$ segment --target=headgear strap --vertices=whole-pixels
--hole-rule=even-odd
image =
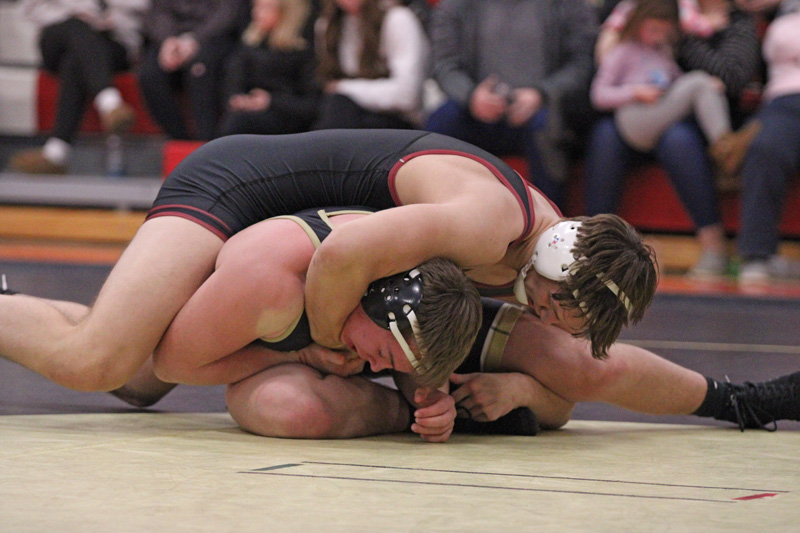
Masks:
[[[546,278],[555,281],[561,281],[578,270],[577,259],[572,252],[575,247],[581,222],[566,220],[558,223],[545,231],[538,239],[530,260],[521,270],[514,285],[514,294],[519,302],[529,306],[528,299],[524,284],[525,277],[532,266],[537,273]],[[614,281],[607,277],[604,273],[600,272],[595,275],[621,302],[630,316],[632,305],[629,299]],[[581,308],[586,314],[585,303],[581,301]],[[577,288],[572,294],[578,300],[578,293]]]
[[[370,284],[365,294],[361,300],[362,307],[367,315],[379,326],[392,332],[412,366],[417,369],[419,365],[419,361],[406,340],[404,333],[411,332],[419,345],[419,327],[415,312],[422,299],[422,283],[421,272],[417,269],[376,280]]]

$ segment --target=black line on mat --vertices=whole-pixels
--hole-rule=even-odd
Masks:
[[[791,491],[769,489],[762,489],[738,487],[727,487],[692,485],[647,482],[574,477],[562,476],[553,476],[526,474],[518,474],[476,471],[467,471],[440,469],[404,467],[379,465],[371,465],[333,462],[311,461],[303,461],[303,464],[312,464],[338,466],[345,466],[363,468],[380,468],[384,469],[429,472],[498,476],[524,478],[546,479],[550,479],[574,481],[584,481],[640,485],[703,489],[726,490],[786,493]]]
[[[533,492],[555,493],[621,497],[645,499],[686,501],[730,504],[739,502],[728,500],[718,500],[710,499],[664,496],[651,496],[615,493],[606,493],[587,491],[527,488],[470,484],[416,481],[392,479],[376,479],[345,476],[327,476],[256,471],[246,471],[239,473],[317,479],[322,479],[387,483],[451,487],[485,489]]]
[[[285,468],[293,467],[297,466],[301,466],[301,463],[286,463],[288,464],[275,465],[273,466],[256,469],[252,470],[255,472],[259,472],[275,470]]]

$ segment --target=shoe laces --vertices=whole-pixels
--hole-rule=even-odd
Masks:
[[[799,374],[792,375],[761,383],[745,382],[741,385],[731,384],[726,376],[726,379],[730,387],[729,403],[741,432],[746,428],[758,428],[773,432],[777,430],[777,420],[783,418],[791,418],[790,414],[781,411],[786,406],[797,402],[798,393],[797,380],[792,379]]]

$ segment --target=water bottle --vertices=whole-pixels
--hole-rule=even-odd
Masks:
[[[125,173],[123,146],[122,140],[120,136],[116,134],[109,134],[106,139],[106,172],[109,177],[122,177]]]

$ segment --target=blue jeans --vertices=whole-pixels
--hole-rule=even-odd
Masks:
[[[536,145],[536,134],[542,131],[547,124],[548,114],[545,108],[533,116],[524,126],[512,127],[503,122],[489,124],[475,119],[466,108],[453,100],[449,100],[431,114],[425,126],[427,131],[443,134],[468,142],[498,156],[512,155],[523,155],[527,159],[529,171],[529,180],[543,193],[559,207],[563,206],[565,184],[551,176],[544,165],[539,149]]]
[[[604,117],[597,121],[592,130],[585,159],[586,197],[586,207],[589,215],[615,212],[621,197],[625,178],[632,167],[653,158],[665,169],[679,197],[697,228],[720,223],[718,201],[713,176],[707,156],[704,138],[697,126],[692,123],[683,122],[673,125],[662,135],[653,151],[647,154],[636,151],[627,145],[620,136],[611,117]]]
[[[745,259],[763,259],[776,253],[780,239],[779,229],[788,183],[793,174],[800,170],[800,93],[776,98],[765,105],[756,117],[761,123],[761,128],[750,147],[744,161],[742,170],[743,186],[741,193],[740,231],[738,242],[739,254]]]

